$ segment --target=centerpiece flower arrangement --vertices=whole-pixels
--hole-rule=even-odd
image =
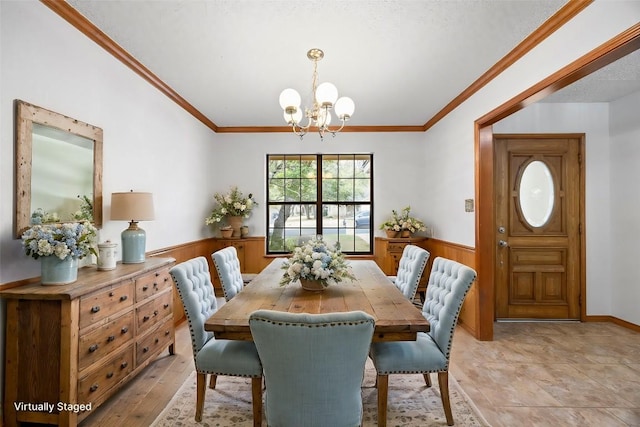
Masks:
[[[237,186],[232,186],[227,194],[215,193],[214,198],[216,205],[209,216],[206,218],[205,223],[208,225],[219,223],[228,217],[239,217],[248,218],[250,215],[254,207],[258,205],[251,193],[245,197],[243,193],[239,190]]]
[[[392,218],[381,224],[380,229],[384,230],[388,230],[392,232],[399,232],[406,231],[410,233],[414,233],[420,231],[426,231],[426,226],[424,222],[410,215],[410,206],[403,208],[400,214],[395,210],[392,210]]]
[[[280,282],[281,286],[301,280],[319,281],[323,288],[333,285],[346,279],[351,280],[356,279],[351,268],[340,249],[339,241],[335,243],[331,249],[322,238],[319,234],[316,238],[310,240],[302,246],[294,248],[291,258],[284,261],[281,267],[285,272]]]
[[[61,260],[69,258],[76,259],[81,259],[90,254],[97,255],[97,230],[94,225],[87,221],[82,222],[49,224],[37,224],[26,230],[22,235],[22,243],[27,255],[37,259],[41,257],[51,256],[55,256]]]

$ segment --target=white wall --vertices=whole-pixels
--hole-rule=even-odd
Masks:
[[[104,162],[103,166],[104,226],[100,235],[101,240],[111,239],[119,242],[120,232],[127,227],[127,222],[109,221],[111,192],[131,190],[154,192],[157,220],[139,224],[147,231],[147,250],[162,248],[210,236],[203,223],[211,204],[209,197],[215,182],[212,178],[210,165],[216,161],[215,144],[218,136],[38,1],[4,2],[0,4],[2,64],[0,82],[0,177],[2,184],[0,195],[0,283],[39,276],[39,263],[24,255],[20,241],[14,238],[14,168],[13,99],[20,99],[100,127],[104,130]]]
[[[586,264],[587,313],[591,315],[603,315],[612,313],[611,262],[611,220],[613,208],[610,202],[610,172],[609,107],[607,103],[584,104],[552,104],[536,103],[493,125],[493,133],[585,133],[585,154],[586,192],[585,196]]]
[[[378,234],[383,235],[377,228],[391,213],[392,209],[401,209],[408,204],[412,206],[412,215],[428,221],[430,214],[430,207],[425,201],[424,158],[427,154],[428,150],[424,143],[424,133],[338,133],[335,138],[325,136],[322,142],[316,132],[305,136],[303,142],[293,133],[238,134],[218,134],[219,143],[216,147],[215,178],[215,191],[226,191],[230,185],[237,185],[245,194],[254,193],[260,206],[245,223],[250,226],[250,235],[265,235],[265,197],[266,155],[288,153],[302,154],[315,153],[373,153],[373,173],[375,193],[373,219],[374,228]]]
[[[611,139],[610,156],[612,164],[610,185],[611,221],[611,273],[610,280],[612,295],[612,315],[635,324],[640,324],[640,288],[637,277],[638,253],[638,246],[640,239],[640,191],[637,185],[640,180],[640,122],[639,118],[640,104],[640,91],[611,103],[610,109],[610,135]]]

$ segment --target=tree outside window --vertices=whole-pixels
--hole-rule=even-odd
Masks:
[[[288,253],[301,244],[321,233],[328,244],[339,240],[343,252],[350,254],[372,254],[373,231],[371,218],[373,194],[372,154],[317,154],[281,155],[273,154],[267,156],[267,253]]]

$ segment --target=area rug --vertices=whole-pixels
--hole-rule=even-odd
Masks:
[[[196,423],[194,419],[196,394],[195,371],[185,381],[168,405],[153,423],[152,427],[196,426],[203,427],[252,426],[251,393],[251,383],[249,379],[224,376],[219,376],[215,390],[207,388],[202,423]],[[389,380],[388,418],[387,425],[391,427],[401,426],[412,427],[446,426],[446,421],[442,405],[436,376],[432,375],[433,387],[427,388],[421,375],[391,375]],[[454,378],[449,373],[450,400],[456,426],[485,427],[490,426]],[[375,369],[368,359],[362,389],[364,409],[363,427],[377,426],[377,391],[375,387]],[[263,426],[267,425],[263,416]]]

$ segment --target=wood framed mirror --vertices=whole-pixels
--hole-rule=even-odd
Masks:
[[[16,206],[15,229],[16,237],[20,238],[23,232],[34,223],[61,222],[70,222],[86,219],[91,221],[99,229],[102,225],[102,161],[103,130],[100,128],[20,100],[15,100],[16,166]]]

